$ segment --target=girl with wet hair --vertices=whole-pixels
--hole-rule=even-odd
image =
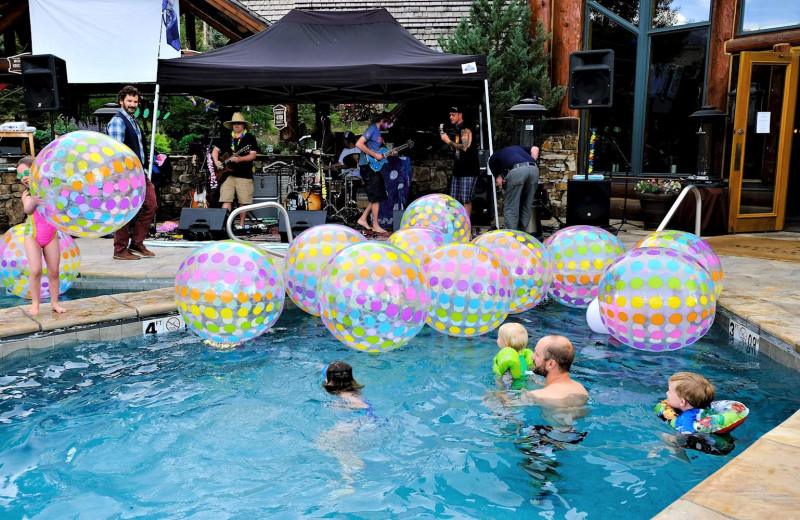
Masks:
[[[322,376],[324,381],[322,386],[328,392],[335,395],[344,392],[354,392],[364,387],[354,379],[351,366],[344,362],[336,361],[322,368]]]

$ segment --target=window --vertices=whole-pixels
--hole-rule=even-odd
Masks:
[[[708,22],[710,13],[710,0],[652,0],[653,7],[652,28],[658,28],[671,27],[703,22]]]
[[[796,26],[800,25],[800,3],[796,0],[742,0],[741,33],[765,30],[786,27]]]

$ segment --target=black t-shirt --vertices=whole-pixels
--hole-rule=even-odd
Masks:
[[[238,139],[229,136],[221,137],[217,142],[215,146],[220,149],[219,156],[221,162],[223,154],[229,154],[242,150],[244,147],[249,146],[249,151],[240,155],[240,157],[248,155],[252,151],[258,152],[258,145],[254,136],[250,133],[246,133]],[[230,175],[235,177],[253,179],[253,171],[254,165],[252,161],[245,161],[247,162],[232,163],[233,169]]]
[[[480,172],[480,165],[478,153],[475,140],[473,135],[473,141],[470,147],[465,151],[456,150],[453,172],[453,177],[477,177]],[[461,131],[467,127],[464,124],[456,125],[454,136],[450,139],[459,144],[461,141]]]

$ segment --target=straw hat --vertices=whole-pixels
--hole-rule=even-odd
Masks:
[[[226,128],[231,129],[233,123],[243,123],[249,131],[252,129],[252,124],[246,121],[242,113],[238,112],[233,114],[231,119],[223,124]]]

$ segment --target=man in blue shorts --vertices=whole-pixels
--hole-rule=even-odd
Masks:
[[[374,171],[368,163],[367,155],[380,162],[385,156],[378,151],[385,146],[380,132],[390,129],[392,122],[391,114],[383,112],[376,119],[375,123],[370,126],[356,142],[356,146],[361,152],[359,163],[362,181],[364,182],[369,203],[363,214],[358,220],[358,224],[364,228],[380,234],[390,233],[379,225],[378,218],[380,203],[388,198],[386,190],[382,171]],[[371,227],[367,219],[370,214],[372,218]]]

